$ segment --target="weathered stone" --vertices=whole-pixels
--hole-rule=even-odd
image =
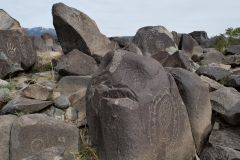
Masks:
[[[62,56],[60,60],[59,60],[55,69],[60,75],[66,76],[75,75],[84,76],[93,74],[97,69],[98,68],[97,65],[96,61],[91,57],[75,49],[73,50],[67,54]]]
[[[35,99],[40,100],[49,100],[51,98],[53,89],[36,83],[37,84],[33,84],[28,86],[21,91],[21,95],[25,96],[26,97]]]
[[[139,55],[143,55],[141,51],[137,46],[138,45],[136,45],[128,40],[125,39],[127,38],[117,37],[113,37],[109,39],[111,40],[118,43],[119,47],[124,50],[135,53]]]
[[[65,119],[65,115],[64,117],[65,112],[63,110],[56,108],[53,106],[50,107],[50,108],[43,112],[44,113],[49,116],[55,118],[55,119],[64,121]]]
[[[217,146],[211,146],[204,148],[203,152],[202,152],[200,157],[201,159],[202,160],[236,160],[240,159],[240,152],[227,147]]]
[[[230,56],[226,56],[226,64],[228,64],[232,66],[232,67],[236,67],[240,66],[240,55],[228,55]]]
[[[0,86],[6,86],[10,83],[4,80],[0,79]]]
[[[54,100],[54,103],[57,108],[64,109],[68,108],[70,106],[70,102],[67,96],[62,95],[58,97]]]
[[[5,88],[1,89],[0,87],[0,111],[4,105],[11,99],[11,97],[9,89]]]
[[[240,45],[232,45],[228,46],[226,50],[226,54],[232,54],[230,55],[240,54]]]
[[[50,101],[45,101],[30,99],[22,97],[17,97],[15,98],[9,102],[2,108],[1,112],[4,113],[9,113],[13,114],[20,113],[35,113],[44,109],[53,103]]]
[[[66,120],[74,121],[78,119],[78,114],[76,109],[72,107],[68,107],[70,108],[66,109],[65,116]]]
[[[8,30],[17,29],[21,30],[21,27],[19,22],[8,14],[8,12],[7,14],[4,10],[0,9],[0,30]]]
[[[236,89],[228,87],[223,87],[213,92],[211,92],[211,103],[214,111],[218,113],[225,121],[232,125],[236,125],[240,124],[239,113],[240,115],[240,94]]]
[[[52,148],[48,148],[40,152],[26,158],[21,159],[24,160],[74,160],[74,155],[73,155],[69,153],[65,152],[65,148],[63,147],[50,147]]]
[[[175,159],[182,160],[192,160],[195,154],[195,149],[189,121],[186,109],[179,93],[173,77],[165,72],[163,67],[156,61],[152,58],[141,56],[134,54],[128,54],[120,50],[107,54],[104,58],[101,64],[98,72],[93,78],[87,92],[86,105],[89,131],[93,145],[96,145],[100,159],[123,159],[152,160],[171,160]]]
[[[177,31],[173,31],[170,33],[172,33],[174,41],[179,48],[179,46],[181,38],[181,36],[182,34],[175,32]]]
[[[0,116],[0,138],[1,136],[0,141],[0,160],[10,160],[9,150],[10,146],[10,136],[12,124],[13,122],[17,117],[12,115],[4,115]]]
[[[53,20],[53,24],[56,30],[56,32],[64,53],[67,53],[74,49],[77,49],[82,52],[91,55],[103,57],[106,53],[114,49],[115,48],[115,44],[111,43],[111,42],[105,35],[101,34],[95,22],[89,17],[85,14],[73,8],[69,7],[62,3],[58,3],[53,5],[52,10]]]
[[[231,148],[236,150],[240,150],[240,129],[238,128],[226,128],[228,129],[213,130],[209,138],[209,143],[213,144],[211,145],[216,145]]]
[[[67,77],[63,77],[58,83],[55,89],[53,90],[56,92],[60,92],[62,95],[69,96],[78,91],[82,89],[86,89],[91,79],[91,77],[75,76],[65,76]]]
[[[76,153],[78,151],[79,141],[79,129],[74,126],[65,123],[61,121],[55,120],[55,119],[42,114],[35,114],[31,115],[26,115],[19,118],[13,123],[11,134],[11,146],[10,148],[11,160],[18,160],[26,157],[30,155],[36,154],[43,151],[48,148],[53,147],[65,147],[66,152],[72,153]]]
[[[169,56],[162,65],[165,67],[171,67],[175,68],[180,67],[178,68],[183,68],[192,72],[196,71],[198,69],[197,66],[195,66],[194,62],[187,56],[182,51],[178,51],[176,52],[172,55]]]
[[[198,43],[200,45],[204,47],[206,43],[207,43],[209,39],[207,33],[204,31],[193,31],[195,32],[191,32],[190,34]]]
[[[144,27],[138,30],[135,36],[134,37],[133,41],[141,50],[144,56],[150,56],[158,53],[162,51],[165,51],[169,53],[170,54],[172,54],[178,50],[178,49],[174,41],[173,36],[165,27],[161,26],[147,26],[149,27]]]
[[[159,62],[161,64],[163,64],[168,58],[170,56],[168,52],[163,51],[159,51],[158,53],[151,56],[153,58]]]
[[[240,75],[240,67],[235,67],[237,68],[234,68],[230,70],[232,74],[236,75]]]
[[[231,69],[231,65],[228,65],[220,63],[211,63],[207,65],[211,67],[216,67],[224,69],[229,71]]]
[[[232,87],[238,90],[239,92],[240,90],[240,75],[237,75],[233,74],[229,76],[228,76],[226,80],[225,81],[224,85],[230,87]]]
[[[209,87],[209,91],[211,91],[209,92],[214,91],[223,87],[225,87],[223,85],[219,83],[212,79],[202,75],[200,77]]]
[[[208,87],[201,79],[197,74],[188,71],[180,68],[174,68],[170,70],[171,75],[173,76],[175,80],[182,98],[186,106],[190,122],[194,140],[197,151],[200,154],[207,137],[211,130],[211,125],[212,109],[210,101],[210,96],[209,92]]]
[[[230,72],[228,70],[218,67],[214,67],[207,65],[203,65],[205,66],[200,66],[200,67],[196,72],[197,74],[206,76],[217,81],[221,80],[221,79],[225,78],[230,75]]]
[[[182,34],[181,37],[179,46],[179,50],[183,50],[189,57],[195,59],[195,60],[199,59],[199,57],[203,54],[203,50],[198,44],[191,36],[191,35],[186,34]]]
[[[23,34],[23,33],[17,30],[0,30],[0,78],[3,78],[9,74],[11,74],[22,70],[22,68],[25,70],[29,69],[35,63],[36,59],[36,51],[34,50],[30,39],[24,35]]]
[[[221,52],[215,51],[213,49],[213,51],[205,53],[202,55],[200,63],[202,65],[206,65],[212,63],[222,63],[224,64],[226,60],[225,61],[225,57]]]

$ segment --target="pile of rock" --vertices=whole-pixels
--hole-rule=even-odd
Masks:
[[[54,69],[59,76],[59,81],[23,79],[13,99],[5,105],[4,99],[9,91],[0,89],[0,120],[0,159],[8,160],[61,159],[71,160],[75,157],[71,153],[77,153],[82,144],[79,140],[79,128],[87,125],[92,144],[97,150],[98,155],[101,160],[110,160],[114,159],[127,160],[192,160],[196,159],[207,160],[228,160],[240,159],[239,131],[240,91],[239,47],[230,46],[224,54],[210,47],[212,42],[204,31],[197,31],[187,34],[183,34],[175,32],[169,32],[164,26],[150,26],[139,29],[134,37],[116,37],[108,38],[101,33],[93,20],[84,13],[60,3],[53,5],[52,11],[54,26],[64,54],[59,60],[55,62]],[[18,26],[16,20],[6,26]],[[11,56],[10,51],[2,57]],[[0,30],[0,37],[4,37]],[[3,84],[9,83],[1,80]]]

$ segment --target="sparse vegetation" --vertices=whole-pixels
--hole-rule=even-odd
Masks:
[[[4,89],[5,88],[6,88],[10,90],[15,90],[16,88],[16,84],[13,82],[9,82],[8,84],[4,85],[0,85],[0,88]]]
[[[216,49],[222,52],[230,45],[239,45],[240,43],[240,27],[236,28],[230,28],[226,29],[224,34],[220,34],[215,42],[214,46],[215,46]]]
[[[75,154],[75,160],[98,160],[97,153],[96,155],[96,150],[92,147],[91,146],[90,137],[89,139],[88,131],[87,127],[83,127],[85,128],[80,129],[80,138],[83,145],[82,146],[80,149],[79,153]]]

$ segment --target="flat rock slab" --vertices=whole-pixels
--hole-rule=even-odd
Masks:
[[[0,10],[0,30],[16,29],[21,29],[20,23],[15,19],[8,14],[8,13],[1,9]]]
[[[67,76],[76,75],[81,76],[92,75],[97,69],[98,68],[97,63],[93,58],[82,52],[75,49],[67,54],[62,56],[57,65],[55,68],[55,69],[60,75]]]
[[[4,113],[9,113],[13,114],[22,113],[27,113],[27,114],[31,113],[35,113],[42,110],[52,104],[54,102],[48,101],[44,101],[32,99],[30,99],[22,97],[17,97],[12,100],[2,108],[1,112]]]
[[[10,137],[12,125],[15,119],[16,121],[17,117],[13,115],[3,115],[1,116],[0,117],[0,160],[9,160],[10,156],[9,154],[10,142]]]
[[[209,94],[211,94],[211,102],[213,110],[219,115],[227,122],[232,125],[236,125],[240,124],[239,116],[240,110],[240,94],[236,89],[229,87],[223,87]]]
[[[11,160],[19,160],[38,153],[42,152],[48,148],[55,147],[63,147],[67,150],[65,151],[71,153],[77,153],[79,145],[79,129],[74,126],[55,119],[42,114],[33,114],[31,115],[26,115],[19,118],[13,123],[11,134],[11,146],[10,148]]]
[[[53,20],[53,24],[56,30],[57,35],[64,53],[67,53],[74,49],[78,49],[80,51],[87,54],[92,55],[103,57],[107,52],[111,51],[115,48],[115,44],[114,44],[104,35],[100,32],[94,20],[93,20],[88,16],[82,12],[76,9],[69,7],[66,5],[62,3],[58,3],[53,5],[52,10]]]

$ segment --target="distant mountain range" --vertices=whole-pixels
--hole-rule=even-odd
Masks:
[[[51,28],[36,27],[32,28],[25,28],[25,30],[28,36],[40,36],[45,33],[48,33],[55,37],[56,37],[56,33],[55,29]]]

